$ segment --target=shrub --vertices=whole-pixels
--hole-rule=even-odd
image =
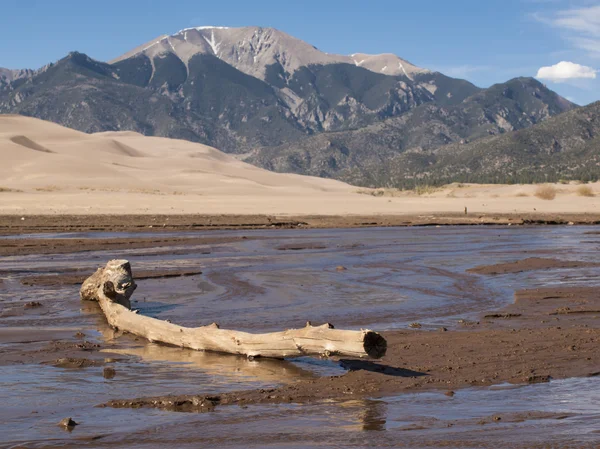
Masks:
[[[47,185],[49,186],[38,187],[40,188],[35,188],[36,191],[41,192],[53,192],[57,191],[62,190],[62,188],[58,186],[54,185]]]
[[[377,189],[360,189],[355,192],[359,194],[370,195],[376,197],[396,197],[401,195],[402,191],[398,189],[394,188],[379,188]]]
[[[22,190],[9,188],[5,187],[0,187],[0,192],[23,192]]]
[[[422,195],[431,194],[436,192],[440,190],[440,188],[438,187],[433,186],[429,185],[419,185],[415,187],[414,192],[418,195]]]
[[[535,196],[541,199],[548,200],[552,200],[556,197],[557,191],[557,190],[554,186],[550,185],[541,185],[537,187],[535,192]]]
[[[591,197],[595,196],[593,191],[591,187],[587,185],[580,185],[577,189],[576,191],[577,195],[587,197]]]

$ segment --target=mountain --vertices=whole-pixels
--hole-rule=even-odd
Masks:
[[[400,170],[399,175],[407,179],[424,178],[428,181],[433,180],[440,184],[451,182],[494,182],[509,183],[556,182],[560,180],[572,180],[595,181],[600,179],[600,101],[575,109],[544,121],[529,128],[497,136],[481,139],[465,145],[453,144],[441,147],[434,151],[426,163],[411,155],[395,162],[395,168]]]
[[[464,80],[455,80],[416,66],[392,54],[373,55],[355,54],[348,56],[324,53],[313,46],[278,30],[258,27],[229,28],[225,27],[196,27],[182,30],[171,36],[160,36],[110,62],[117,67],[150,63],[149,81],[157,85],[156,76],[165,83],[164,66],[177,67],[180,75],[167,81],[172,90],[194,74],[193,61],[202,58],[215,57],[242,72],[267,83],[301,128],[310,133],[359,127],[388,116],[398,115],[422,103],[433,101],[455,104],[479,89]]]
[[[74,52],[57,62],[25,76],[6,75],[0,87],[0,113],[16,113],[40,118],[85,132],[129,130],[148,135],[179,138],[211,145],[272,170],[311,174],[342,179],[359,184],[395,185],[402,181],[389,168],[389,161],[407,152],[429,157],[434,149],[453,142],[464,142],[490,135],[524,128],[576,107],[533,79],[520,78],[482,90],[468,82],[418,67],[392,54],[370,55],[357,53],[349,56],[324,53],[308,43],[271,28],[249,27],[236,28],[199,27],[182,30],[170,36],[161,36],[107,63],[96,61],[83,54]]]
[[[0,112],[16,113],[38,117],[86,132],[129,129],[147,134],[186,139],[214,145],[228,152],[245,153],[256,148],[298,141],[314,133],[360,128],[389,117],[400,115],[421,104],[433,102],[453,104],[478,91],[473,84],[419,68],[393,55],[373,56],[358,54],[352,56],[330,55],[282,32],[267,28],[247,27],[230,29],[214,28],[189,29],[148,43],[106,64],[75,52],[28,78],[14,81],[7,88],[0,90]]]
[[[308,137],[299,142],[285,144],[277,147],[261,148],[248,157],[247,161],[280,172],[306,173],[316,176],[337,178],[356,185],[389,186],[399,186],[413,183],[418,173],[427,171],[433,150],[454,142],[462,145],[474,140],[529,127],[573,107],[571,103],[548,89],[532,78],[517,78],[481,91],[467,98],[459,104],[443,106],[433,102],[421,105],[398,117],[394,117],[357,130],[323,133]],[[418,165],[417,172],[402,170],[400,166],[392,170],[392,165],[404,153],[411,154],[411,160],[422,160],[424,164]]]
[[[83,54],[74,52],[56,63],[48,66],[31,77],[11,82],[8,89],[0,90],[0,112],[13,113],[40,118],[88,133],[104,131],[131,130],[147,135],[180,138],[202,143],[209,143],[231,152],[251,144],[274,142],[281,143],[283,138],[294,139],[304,135],[269,85],[240,71],[210,55],[197,55],[189,62],[190,74],[186,74],[176,60],[165,57],[151,65],[148,60],[131,59],[112,65],[96,61]]]
[[[324,53],[308,43],[273,28],[251,27],[234,28],[205,26],[184,29],[171,36],[163,35],[109,62],[116,63],[143,54],[152,60],[161,55],[170,54],[177,56],[186,66],[192,57],[199,54],[215,56],[246,74],[268,81],[274,75],[292,74],[302,67],[343,63],[362,67],[375,72],[390,75],[403,75],[410,77],[420,73],[431,73],[427,70],[420,68],[392,54],[373,55],[355,54],[349,56]]]

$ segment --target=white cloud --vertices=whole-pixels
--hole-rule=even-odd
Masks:
[[[559,11],[554,17],[553,22],[556,26],[562,28],[593,36],[600,37],[600,5],[584,8],[579,8]]]
[[[548,80],[556,82],[563,82],[575,79],[596,79],[596,70],[590,67],[566,61],[562,61],[552,66],[541,67],[537,73],[536,78]]]
[[[572,37],[571,40],[575,46],[588,52],[590,56],[596,58],[600,58],[600,39],[587,38],[583,37]]]
[[[600,5],[574,8],[564,10],[560,10],[550,15],[544,14],[534,14],[535,18],[540,21],[563,31],[564,35],[574,46],[587,52],[591,57],[600,57]]]

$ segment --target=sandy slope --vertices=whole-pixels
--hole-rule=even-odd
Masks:
[[[577,185],[559,185],[557,198],[547,202],[533,196],[536,186],[452,186],[424,195],[406,193],[380,197],[357,193],[360,189],[338,181],[297,175],[273,173],[242,162],[211,147],[186,141],[144,136],[133,132],[108,132],[89,135],[36,119],[12,115],[0,115],[0,214],[78,213],[189,213],[220,214],[314,214],[333,215],[356,214],[409,214],[435,212],[461,212],[466,206],[470,212],[485,213],[536,212],[600,212],[600,197],[581,197],[576,194]],[[593,189],[600,194],[600,185],[594,185]]]

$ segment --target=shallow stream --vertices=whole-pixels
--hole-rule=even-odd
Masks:
[[[80,303],[77,285],[58,287],[23,286],[22,277],[81,269],[91,272],[111,258],[129,258],[134,269],[183,268],[201,269],[201,276],[138,281],[134,305],[141,313],[192,327],[217,322],[223,327],[258,332],[329,322],[340,328],[405,329],[416,320],[426,329],[455,326],[459,319],[469,319],[512,302],[515,288],[560,285],[596,285],[600,268],[548,270],[489,277],[466,273],[467,268],[533,257],[559,257],[564,260],[597,261],[600,235],[588,234],[598,227],[429,227],[314,230],[227,231],[173,234],[168,236],[244,236],[248,238],[221,244],[110,251],[93,251],[54,255],[0,257],[0,354],[6,360],[23,350],[43,349],[52,340],[75,340],[74,333],[83,331],[87,339],[109,347],[117,373],[115,379],[104,379],[101,367],[66,369],[21,360],[0,364],[0,446],[11,447],[247,447],[369,447],[376,444],[385,447],[571,447],[595,447],[600,438],[600,399],[597,379],[573,379],[541,385],[464,390],[449,398],[440,393],[420,393],[380,399],[302,405],[223,407],[204,415],[182,414],[149,410],[118,410],[93,407],[110,399],[155,395],[217,392],[275,385],[316,376],[341,374],[344,370],[332,361],[305,358],[293,361],[248,360],[236,357],[208,354],[154,345],[129,336],[117,335],[107,327],[94,304]],[[91,233],[60,235],[54,237],[101,238],[146,236],[150,234]],[[82,424],[69,434],[55,424],[68,415]],[[44,306],[23,312],[22,303],[37,300]]]

